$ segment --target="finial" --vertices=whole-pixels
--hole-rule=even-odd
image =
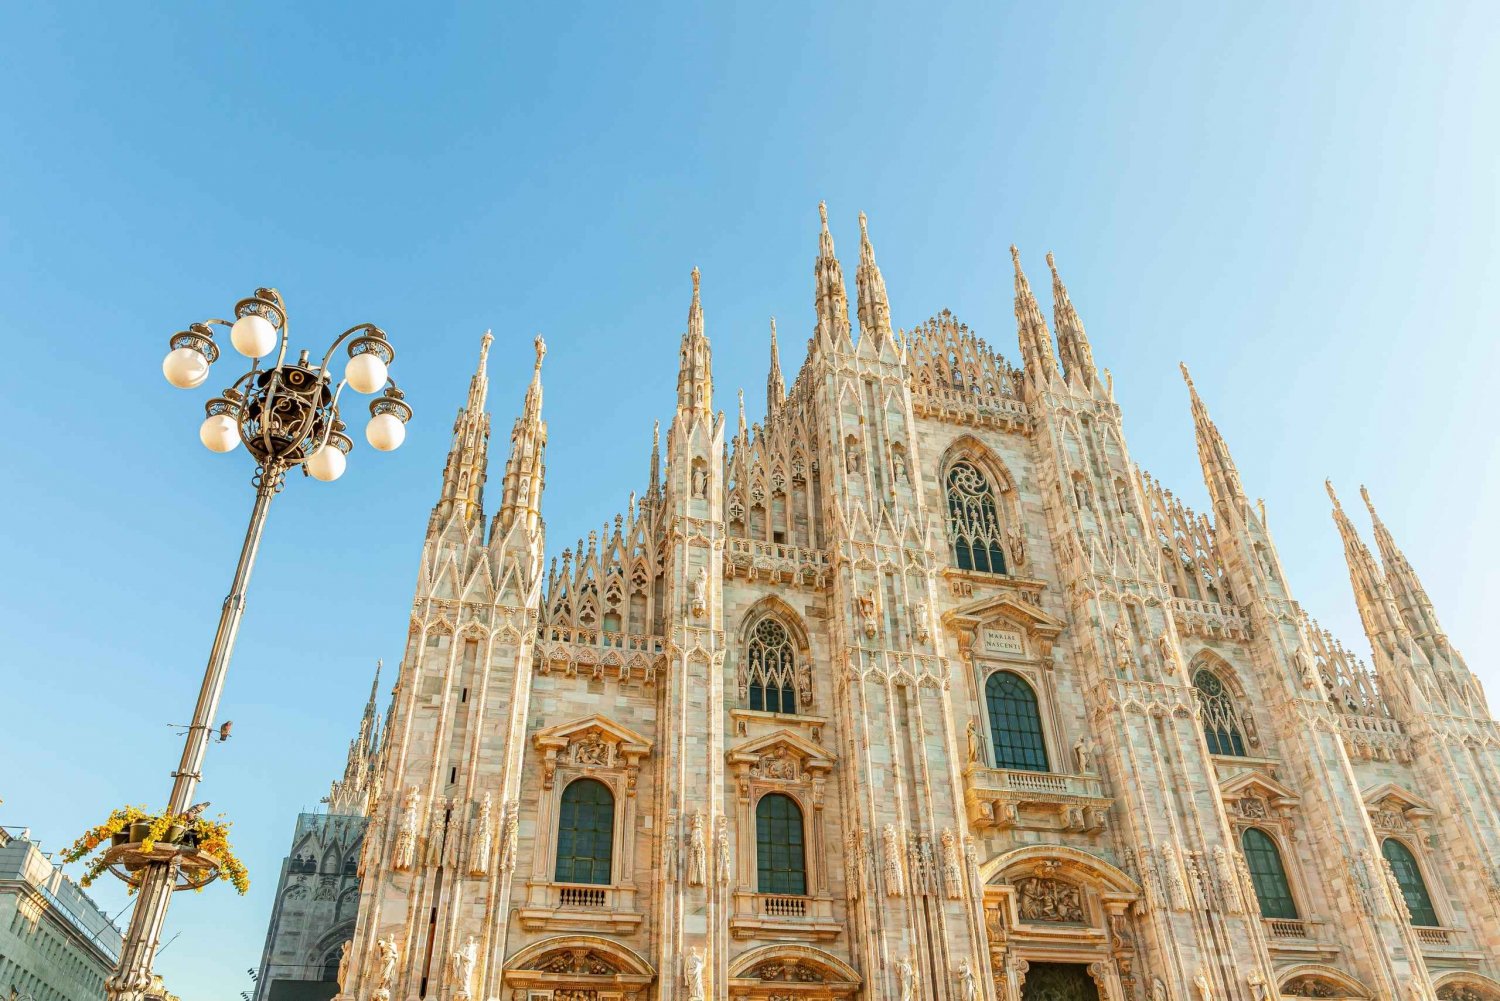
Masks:
[[[653,449],[659,448],[660,438],[660,420],[655,420],[653,427]]]
[[[1055,279],[1059,278],[1055,262],[1054,254],[1049,250],[1046,254],[1046,261]]]
[[[1024,278],[1019,258],[1019,254],[1017,246],[1013,244],[1009,247],[1015,271],[1018,278]]]
[[[1378,517],[1368,491],[1364,485],[1361,485],[1359,489],[1362,498],[1373,519],[1378,521]]]
[[[867,221],[866,214],[862,211],[860,211],[858,216],[862,239],[868,242]]]
[[[693,294],[695,301],[699,296],[701,276],[698,267],[694,266],[691,273],[691,277],[693,286]]]
[[[742,387],[738,391],[739,428],[742,434],[746,427],[746,423],[744,403],[744,391]]]
[[[539,332],[534,339],[535,361],[535,368],[538,372],[542,368],[543,359],[547,351],[545,340]]]
[[[773,350],[776,344],[777,332],[776,320],[774,316],[770,316],[770,333]]]
[[[820,221],[823,229],[826,231],[828,227],[827,210],[825,201],[820,200],[819,205],[819,209]]]
[[[1325,479],[1325,488],[1337,512],[1342,513],[1342,507],[1330,479]]]

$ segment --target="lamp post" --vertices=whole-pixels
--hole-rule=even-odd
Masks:
[[[262,288],[236,304],[233,320],[209,319],[172,336],[162,372],[174,387],[189,389],[202,385],[219,353],[213,327],[228,327],[234,349],[252,360],[252,368],[208,404],[198,437],[209,450],[226,454],[242,444],[256,461],[254,505],[229,593],[226,597],[166,810],[173,818],[187,811],[197,786],[244,606],[244,598],[272,498],[284,487],[286,473],[297,466],[317,480],[328,482],[341,477],[352,444],[340,416],[339,401],[345,387],[365,395],[385,390],[370,403],[366,439],[378,451],[399,448],[412,412],[386,370],[395,353],[383,330],[368,323],[349,328],[334,340],[318,365],[303,350],[295,362],[287,362],[289,325],[284,304],[277,290]],[[110,1001],[139,1001],[151,986],[153,964],[172,891],[210,881],[218,871],[192,871],[204,861],[180,846],[157,846],[151,853],[135,855],[132,865],[112,868],[140,891],[114,972],[105,983]],[[343,379],[335,383],[329,367],[335,353],[346,341],[348,358]],[[274,364],[262,366],[274,354]]]

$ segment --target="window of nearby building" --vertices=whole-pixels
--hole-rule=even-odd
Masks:
[[[803,814],[797,803],[786,794],[772,793],[761,797],[756,809],[758,878],[758,891],[765,894],[802,895],[806,894],[806,869],[804,847]]]
[[[562,795],[557,846],[556,881],[568,883],[607,884],[611,883],[611,872],[614,813],[614,796],[603,783],[592,779],[578,779],[567,786]]]
[[[1031,686],[1017,674],[1007,671],[999,671],[990,675],[986,683],[986,698],[993,738],[996,768],[1050,771],[1042,729],[1037,697]]]
[[[1402,842],[1393,838],[1387,838],[1382,844],[1382,855],[1389,864],[1403,895],[1411,917],[1411,923],[1416,926],[1436,927],[1440,925],[1433,903],[1417,862],[1411,850]]]
[[[1262,830],[1252,827],[1242,833],[1242,845],[1263,918],[1296,919],[1298,914],[1278,848],[1274,840]]]
[[[959,569],[1001,574],[1007,573],[1003,544],[1003,533],[991,484],[977,466],[966,460],[960,460],[950,467],[947,478],[948,528],[955,564]]]
[[[751,633],[746,652],[749,708],[753,710],[793,714],[797,712],[795,647],[785,626],[774,618],[767,615],[758,622]]]
[[[1198,670],[1194,676],[1193,682],[1202,711],[1203,728],[1210,753],[1218,755],[1246,756],[1245,744],[1234,702],[1222,681],[1216,674],[1206,668]]]

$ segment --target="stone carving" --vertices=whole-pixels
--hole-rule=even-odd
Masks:
[[[925,602],[917,602],[911,609],[911,613],[914,630],[914,637],[918,643],[927,643],[932,636],[928,625],[928,608]]]
[[[1073,753],[1078,774],[1089,774],[1092,754],[1090,743],[1086,737],[1080,736],[1073,746]]]
[[[1123,621],[1116,620],[1112,628],[1112,633],[1116,665],[1119,671],[1124,672],[1128,671],[1132,664],[1131,646],[1127,627]]]
[[[707,612],[708,572],[706,568],[700,568],[698,573],[694,579],[691,609],[692,615],[696,618],[702,618]]]
[[[1159,978],[1155,978],[1152,985],[1151,992],[1151,1001],[1170,1001],[1168,990],[1164,982]]]
[[[940,838],[942,856],[943,876],[948,899],[958,899],[962,898],[964,880],[957,835],[950,829],[945,828],[941,833]]]
[[[390,990],[400,956],[400,949],[396,939],[392,937],[380,937],[377,942],[377,958],[376,978],[377,988],[373,996],[380,1001],[389,1001],[391,994]]]
[[[448,814],[446,801],[438,798],[431,803],[426,861],[428,865],[438,865],[442,863],[442,854],[446,841]]]
[[[606,976],[620,972],[616,965],[609,959],[591,950],[569,948],[549,953],[534,963],[532,968],[541,972],[570,975]]]
[[[978,983],[969,960],[966,957],[960,960],[956,971],[957,991],[959,1001],[979,1001],[979,990]]]
[[[701,886],[706,882],[707,850],[703,815],[701,811],[695,811],[690,818],[689,843],[689,869],[688,876],[690,885]]]
[[[846,441],[846,472],[850,474],[856,474],[860,471],[861,459],[860,442],[856,436],[850,435]]]
[[[452,967],[455,984],[455,999],[467,999],[472,997],[474,975],[478,957],[478,945],[474,936],[470,935],[462,946],[455,950],[452,957]]]
[[[883,830],[884,855],[884,879],[887,895],[893,897],[900,897],[904,895],[904,878],[903,874],[901,838],[895,824],[887,824]]]
[[[978,761],[980,756],[980,740],[976,720],[970,719],[966,725],[967,757],[967,762],[972,764]]]
[[[1221,897],[1229,914],[1240,914],[1243,910],[1238,878],[1228,853],[1223,846],[1215,846],[1211,851],[1212,862]]]
[[[337,981],[339,993],[346,993],[350,963],[351,941],[346,941],[341,945],[340,959],[337,974]]]
[[[513,800],[506,804],[500,864],[502,871],[508,872],[513,870],[515,866],[518,843],[518,802]]]
[[[805,662],[798,668],[797,679],[798,694],[801,704],[805,707],[812,706],[813,698],[811,665]]]
[[[1169,633],[1164,630],[1157,638],[1158,653],[1163,673],[1167,675],[1174,675],[1178,666],[1178,654],[1176,646],[1171,640]]]
[[[721,885],[726,885],[730,883],[732,875],[732,860],[727,817],[720,816],[717,821],[717,832],[716,836],[717,848],[718,880]]]
[[[1174,846],[1169,844],[1160,848],[1161,863],[1171,908],[1177,911],[1187,911],[1190,907],[1182,870]]]
[[[1246,977],[1246,984],[1250,988],[1252,1001],[1265,1001],[1268,997],[1265,977],[1257,971],[1253,971]]]
[[[1019,915],[1022,920],[1033,922],[1068,923],[1086,923],[1080,886],[1065,881],[1045,876],[1033,876],[1015,880]]]
[[[1024,566],[1026,559],[1026,551],[1025,534],[1013,525],[1007,531],[1006,540],[1013,567],[1018,568]]]
[[[769,960],[758,965],[752,972],[753,976],[762,981],[771,981],[805,983],[823,983],[825,978],[816,969],[801,961],[791,962],[780,960]]]
[[[1112,1001],[1112,996],[1110,992],[1110,983],[1106,966],[1102,963],[1096,962],[1088,965],[1087,971],[1095,984],[1099,1001]]]
[[[708,475],[705,466],[700,462],[693,465],[691,479],[691,493],[694,498],[706,498]]]
[[[931,891],[936,877],[931,840],[926,832],[918,832],[913,835],[909,834],[907,841],[910,858],[908,867],[913,894],[924,894]]]
[[[1287,997],[1326,998],[1337,998],[1345,992],[1326,980],[1313,975],[1305,975],[1293,979],[1281,988],[1280,993]]]
[[[873,590],[857,596],[858,611],[863,624],[863,632],[867,638],[873,638],[877,632],[875,596]]]
[[[799,762],[782,743],[759,757],[751,770],[752,775],[760,778],[785,781],[796,781],[799,775]]]
[[[403,802],[403,808],[396,842],[394,868],[398,870],[407,870],[414,866],[420,820],[420,811],[421,797],[414,785],[408,789]]]
[[[1213,991],[1209,980],[1206,974],[1200,972],[1194,978],[1194,985],[1199,995],[1200,1001],[1213,1001]]]
[[[893,449],[892,461],[893,475],[895,483],[906,483],[908,476],[907,466],[899,445]]]
[[[1406,992],[1413,1001],[1428,1001],[1429,995],[1419,977],[1413,977],[1407,981]]]
[[[591,732],[574,741],[571,748],[573,762],[578,765],[607,767],[610,763],[612,749],[610,743],[603,739],[596,733]]]
[[[916,971],[910,960],[903,958],[897,962],[896,967],[898,986],[898,995],[901,1001],[915,1001],[916,995]]]
[[[705,994],[704,979],[705,961],[700,951],[695,949],[684,959],[683,976],[683,982],[686,989],[689,1001],[704,1001]]]
[[[488,872],[489,858],[492,849],[494,837],[491,796],[487,791],[481,802],[474,841],[470,853],[470,874],[476,876],[483,876]]]
[[[677,841],[678,815],[674,812],[669,815],[664,832],[662,843],[662,869],[666,880],[670,883],[677,879],[679,862]]]

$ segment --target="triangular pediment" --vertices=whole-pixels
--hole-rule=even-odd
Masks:
[[[943,619],[946,624],[961,628],[974,629],[999,620],[1009,621],[1037,635],[1050,638],[1058,635],[1065,626],[1065,622],[1046,613],[1038,607],[1021,600],[1013,594],[1003,594],[972,602],[945,613]]]
[[[1374,809],[1378,808],[1393,809],[1410,816],[1432,816],[1433,810],[1429,803],[1397,783],[1387,782],[1362,791],[1361,796],[1367,808]]]
[[[1236,800],[1252,796],[1257,796],[1266,800],[1272,807],[1283,808],[1292,806],[1300,801],[1300,797],[1293,791],[1263,771],[1256,769],[1248,769],[1237,773],[1220,784],[1220,793],[1225,800]]]
[[[637,732],[602,715],[598,714],[546,728],[533,735],[533,741],[538,748],[563,748],[591,734],[609,743],[618,745],[622,751],[634,755],[643,755],[649,752],[652,742]]]
[[[731,764],[755,765],[768,757],[788,755],[801,761],[802,767],[813,770],[826,770],[832,767],[835,757],[826,749],[793,730],[784,728],[742,742],[729,749],[726,756]]]

